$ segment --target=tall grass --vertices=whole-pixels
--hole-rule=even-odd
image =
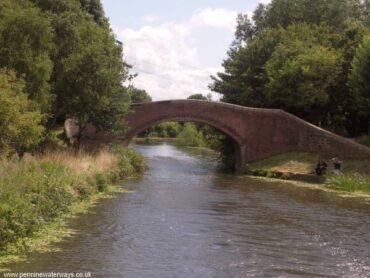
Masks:
[[[342,174],[334,176],[329,177],[326,182],[326,186],[333,189],[346,191],[351,192],[370,192],[370,178],[366,176],[358,174],[359,173],[354,173],[350,174]]]
[[[26,247],[20,239],[29,237],[46,223],[50,222],[58,216],[69,211],[70,206],[75,202],[81,201],[96,193],[106,191],[109,184],[119,179],[141,173],[145,170],[145,163],[143,158],[131,149],[119,147],[114,147],[110,149],[105,149],[92,153],[84,151],[74,151],[68,150],[51,152],[21,160],[0,160],[0,255],[7,254],[7,245],[17,242],[19,251],[23,252]]]

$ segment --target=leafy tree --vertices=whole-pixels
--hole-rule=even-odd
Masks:
[[[320,0],[273,0],[269,5],[260,4],[254,12],[252,21],[245,15],[240,15],[237,20],[235,39],[228,53],[228,59],[223,62],[224,71],[215,76],[209,88],[223,95],[222,101],[246,106],[284,109],[316,124],[320,123],[326,127],[343,134],[357,135],[361,128],[356,105],[351,99],[351,95],[347,86],[349,72],[355,51],[362,39],[364,32],[363,18],[364,9],[360,0],[345,0],[341,1],[333,0],[324,1]]]
[[[185,123],[183,130],[180,132],[176,139],[175,143],[181,146],[198,147],[205,147],[206,145],[205,141],[204,140],[202,132],[198,131],[196,125],[192,123]]]
[[[53,28],[53,41],[56,49],[50,54],[54,65],[50,83],[52,91],[56,98],[53,108],[53,120],[49,123],[62,122],[69,117],[75,117],[79,119],[79,123],[82,127],[87,121],[102,129],[114,131],[121,130],[125,127],[122,120],[129,110],[130,98],[127,88],[122,85],[128,74],[128,67],[122,60],[122,45],[117,42],[110,28],[99,0],[32,0],[44,13],[45,17],[50,18]]]
[[[285,28],[294,23],[300,23],[325,24],[338,29],[343,29],[349,21],[361,19],[361,9],[362,5],[360,0],[328,0],[324,1],[320,0],[274,0],[268,5],[259,7],[255,16],[257,20],[255,29],[260,30],[267,28],[272,28],[281,27]]]
[[[265,65],[269,79],[269,81],[266,86],[268,90],[268,100],[271,106],[281,108],[307,119],[318,124],[323,118],[326,112],[325,108],[330,99],[330,88],[337,82],[338,76],[341,70],[341,53],[330,48],[330,33],[326,27],[318,27],[305,24],[298,24],[289,27],[282,37],[280,42],[269,60]]]
[[[363,41],[361,45],[358,49],[352,63],[352,69],[349,76],[349,86],[353,94],[353,97],[358,108],[358,113],[364,124],[364,128],[366,128],[368,133],[370,134],[370,74],[370,36],[366,36]]]
[[[190,96],[189,95],[188,99],[199,100],[208,100],[207,96],[205,96],[201,94],[194,94]]]
[[[176,138],[181,131],[182,130],[182,126],[177,122],[163,122],[156,126],[149,129],[143,134],[142,135],[146,137],[151,137],[170,138]]]
[[[243,44],[247,43],[249,39],[253,37],[255,31],[251,22],[247,14],[238,14],[237,19],[237,25],[235,33],[235,39],[232,46],[237,48],[243,46]],[[260,7],[264,6],[262,5],[263,6],[258,6]]]
[[[135,88],[136,87],[130,86],[129,85],[128,90],[131,100],[132,103],[140,103],[151,102],[152,100],[151,96],[144,90]]]
[[[43,11],[46,12],[50,13],[53,15],[60,15],[66,12],[79,12],[81,7],[80,8],[80,4],[78,0],[29,0],[32,2]]]
[[[97,24],[88,13],[76,8],[76,3],[72,2],[61,7],[49,4],[50,0],[44,0],[39,2],[45,8],[50,8],[52,20],[55,31],[54,41],[56,46],[56,50],[53,60],[55,65],[51,81],[56,98],[54,109],[54,119],[62,121],[68,117],[76,117],[82,127],[87,121],[102,129],[115,131],[124,128],[122,120],[129,110],[130,98],[127,91],[122,84],[127,76],[127,67],[122,59],[122,45],[117,43],[108,26]]]
[[[50,54],[53,50],[52,37],[52,28],[49,19],[41,14],[40,10],[27,1],[17,1],[3,0],[0,4],[0,67],[16,70],[18,76],[23,76],[26,82],[25,92],[29,95],[30,99],[34,100],[43,112],[49,112],[52,103],[53,97],[50,92],[49,80],[52,72],[52,62],[50,58]]]
[[[104,11],[101,3],[100,0],[80,0],[81,5],[82,9],[90,14],[93,18],[96,23],[103,26],[108,26],[108,20],[106,19]]]
[[[42,120],[42,114],[35,109],[34,103],[29,100],[24,92],[25,86],[25,82],[22,80],[17,78],[15,71],[8,71],[0,70],[0,127],[0,155],[8,155],[15,151],[20,152],[27,150],[37,145],[42,140],[44,129],[41,124]]]
[[[211,89],[223,95],[222,101],[245,106],[262,107],[269,107],[267,99],[265,86],[269,80],[266,72],[265,65],[270,58],[276,46],[279,42],[283,29],[265,29],[261,34],[251,41],[245,46],[238,49],[232,48],[229,52],[229,58],[223,64],[224,72],[217,74],[217,77],[212,77],[214,82],[210,86]]]

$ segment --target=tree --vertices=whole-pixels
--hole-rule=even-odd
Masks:
[[[328,0],[324,1],[320,0],[273,0],[269,5],[257,8],[255,15],[256,21],[255,30],[262,30],[265,28],[273,28],[280,27],[287,28],[290,24],[299,23],[325,24],[339,30],[343,29],[351,21],[357,21],[361,19],[361,13],[362,5],[360,0]]]
[[[210,100],[207,98],[208,97],[201,94],[194,94],[188,97],[189,101],[190,99],[197,100]]]
[[[27,1],[13,1],[3,0],[0,5],[0,67],[15,70],[18,76],[23,76],[26,82],[25,91],[28,95],[39,107],[44,112],[50,112],[53,97],[50,91],[50,86],[49,81],[52,71],[52,63],[50,56],[53,50],[53,46],[52,39],[53,37],[51,24],[48,18],[42,15],[40,10]]]
[[[198,147],[205,147],[206,145],[202,132],[197,130],[197,126],[193,123],[185,123],[183,130],[179,133],[176,139],[175,143],[181,146]]]
[[[127,90],[122,85],[127,76],[127,67],[122,58],[122,45],[117,43],[111,31],[108,27],[98,25],[89,17],[85,17],[82,12],[71,9],[59,14],[54,15],[53,23],[56,31],[54,40],[57,47],[57,52],[53,58],[55,65],[52,80],[54,91],[57,97],[54,109],[55,113],[54,118],[63,120],[68,117],[76,117],[82,127],[86,122],[90,122],[101,129],[115,131],[123,128],[122,120],[129,110],[130,98]]]
[[[82,10],[83,10],[89,13],[93,18],[96,23],[103,26],[109,26],[109,24],[107,18],[106,19],[105,14],[101,3],[100,0],[80,0]]]
[[[351,100],[351,95],[347,86],[349,72],[355,51],[362,39],[364,33],[363,6],[360,0],[345,0],[341,1],[333,0],[273,0],[267,5],[260,4],[254,12],[252,22],[245,16],[238,16],[235,39],[228,53],[228,58],[223,62],[224,71],[219,73],[213,79],[213,83],[209,86],[212,90],[223,95],[222,101],[246,106],[283,109],[316,124],[320,123],[324,126],[342,134],[356,136],[360,131],[356,105]]]
[[[14,152],[20,153],[37,145],[43,138],[43,133],[44,129],[41,124],[43,116],[35,107],[34,103],[29,100],[24,92],[25,86],[25,82],[17,77],[15,71],[7,71],[1,70],[0,73],[0,131],[0,155],[8,155]]]
[[[330,88],[337,82],[339,74],[341,70],[342,57],[340,52],[330,48],[330,28],[304,24],[298,24],[289,26],[265,67],[269,80],[266,86],[267,90],[268,100],[271,106],[280,108],[318,124],[325,118],[327,111],[325,109],[330,99]]]
[[[130,97],[127,89],[122,85],[128,75],[128,65],[122,60],[122,45],[116,41],[99,0],[32,0],[43,12],[44,17],[50,19],[53,29],[53,36],[54,50],[50,55],[54,65],[50,81],[52,91],[56,98],[53,107],[52,119],[49,124],[52,125],[56,122],[62,122],[67,118],[74,116],[82,127],[86,122],[90,122],[102,130],[117,131],[125,128],[123,119],[128,113],[130,102]]]
[[[254,31],[253,26],[247,14],[238,14],[237,19],[237,25],[235,33],[235,39],[233,43],[233,47],[237,48],[242,46],[248,42],[252,37],[253,39]]]
[[[353,95],[353,97],[358,108],[358,113],[364,124],[363,126],[367,129],[368,134],[370,134],[370,74],[370,36],[366,36],[360,46],[357,50],[354,58],[352,64],[352,69],[349,76],[349,86]]]
[[[151,102],[152,100],[151,96],[144,90],[135,88],[136,87],[130,86],[129,85],[128,90],[131,100],[132,103],[142,103]]]
[[[229,52],[229,57],[223,64],[224,72],[218,73],[216,77],[212,77],[214,83],[209,86],[212,90],[223,95],[222,101],[245,106],[260,107],[270,107],[266,97],[266,90],[265,86],[269,80],[266,72],[265,65],[270,58],[276,46],[279,42],[283,29],[278,29],[267,29],[261,32],[261,34],[252,40],[246,45],[238,49],[231,48]]]
[[[182,126],[177,122],[163,122],[156,126],[150,128],[143,133],[142,136],[149,137],[172,138],[176,138],[181,131],[182,130]]]

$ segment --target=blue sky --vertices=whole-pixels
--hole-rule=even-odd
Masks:
[[[133,82],[136,87],[147,90],[154,100],[173,99],[185,98],[192,94],[199,93],[206,94],[210,93],[208,86],[211,82],[210,76],[222,70],[221,63],[227,57],[226,53],[233,39],[236,15],[241,12],[250,14],[260,2],[268,3],[268,0],[255,0],[249,1],[243,0],[193,0],[181,1],[159,0],[154,1],[146,0],[123,1],[111,0],[102,0],[103,7],[117,37],[124,43],[124,55],[127,62],[133,66],[133,72],[140,74]],[[215,98],[219,97],[214,93]]]

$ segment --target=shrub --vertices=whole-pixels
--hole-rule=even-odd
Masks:
[[[116,145],[112,147],[112,150],[118,160],[119,170],[119,174],[120,178],[122,178],[138,174],[142,174],[145,170],[146,166],[144,158],[133,150],[129,148],[127,148],[117,145]]]
[[[361,175],[357,173],[353,173],[355,174],[342,174],[334,176],[329,177],[326,182],[326,186],[330,188],[346,191],[353,192],[361,191],[364,192],[370,192],[370,178],[366,176]]]
[[[96,173],[95,176],[96,186],[98,191],[101,192],[105,192],[107,190],[109,182],[106,175],[105,175],[101,173]]]
[[[20,152],[24,150],[28,150],[37,145],[42,139],[44,128],[41,124],[43,118],[40,112],[34,109],[34,104],[29,100],[24,92],[25,85],[23,80],[17,78],[15,72],[0,70],[0,127],[0,155],[2,154],[6,156],[16,151]]]
[[[13,242],[21,237],[28,237],[35,231],[39,229],[40,225],[67,211],[69,207],[76,198],[71,191],[71,186],[74,182],[75,176],[66,168],[51,162],[1,162],[2,168],[0,178],[0,223],[1,227],[0,232],[0,252],[9,242]]]
[[[18,243],[14,249],[18,251],[25,248],[21,243],[19,247],[19,239],[28,237],[41,228],[43,224],[51,221],[61,214],[68,212],[72,203],[87,198],[93,194],[106,191],[110,182],[119,177],[122,178],[145,171],[144,158],[131,149],[115,146],[113,152],[106,150],[100,150],[93,155],[83,151],[61,151],[52,153],[48,152],[29,161],[21,160],[8,161],[0,159],[0,255],[5,254],[10,243]]]
[[[186,123],[183,129],[176,138],[175,143],[180,146],[197,147],[205,147],[206,145],[204,137],[201,131],[198,131],[195,124],[191,123]]]

